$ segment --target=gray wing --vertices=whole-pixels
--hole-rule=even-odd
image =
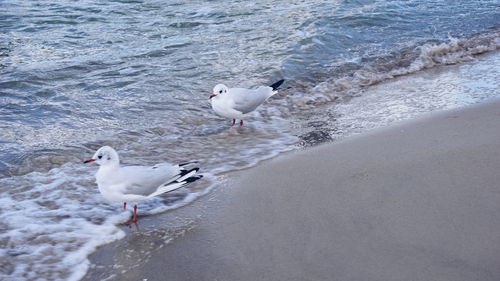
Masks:
[[[125,194],[131,194],[147,196],[155,192],[164,184],[174,180],[180,176],[182,169],[178,165],[174,165],[167,163],[159,164],[152,167],[140,166],[134,166],[122,167],[123,176],[125,177],[126,186],[123,192]]]
[[[231,97],[234,103],[232,108],[245,114],[253,111],[260,105],[265,102],[268,98],[274,94],[271,87],[262,86],[257,89],[253,90],[241,88],[233,88],[229,90],[229,94]]]

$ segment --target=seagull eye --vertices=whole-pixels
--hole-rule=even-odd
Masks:
[[[100,155],[99,154],[98,159],[101,159],[102,157],[102,155]]]
[[[222,94],[223,92],[223,90],[220,90],[219,93]]]

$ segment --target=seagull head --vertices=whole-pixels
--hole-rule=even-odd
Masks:
[[[102,166],[107,165],[114,165],[119,164],[119,157],[117,152],[112,148],[108,146],[104,146],[99,149],[96,152],[93,156],[93,157],[83,162],[86,163],[95,162],[100,165]]]
[[[219,84],[214,87],[213,92],[210,96],[209,98],[211,99],[220,95],[224,94],[228,92],[228,88],[223,84]]]

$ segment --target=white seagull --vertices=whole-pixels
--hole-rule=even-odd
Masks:
[[[277,93],[277,89],[285,80],[281,80],[269,86],[261,86],[256,89],[234,88],[229,88],[223,84],[219,84],[214,87],[213,92],[210,96],[211,101],[211,105],[214,111],[219,115],[233,120],[232,127],[235,123],[236,119],[240,119],[240,126],[242,126],[244,118],[262,104],[270,97]]]
[[[187,170],[183,166],[194,162],[190,162],[176,165],[168,163],[163,163],[152,166],[131,166],[121,167],[118,154],[114,149],[108,146],[102,146],[92,157],[83,163],[95,162],[100,165],[96,175],[96,180],[100,193],[108,200],[113,201],[124,202],[124,209],[126,209],[126,201],[135,201],[133,217],[131,222],[135,223],[137,220],[137,202],[151,198],[158,195],[178,189],[201,178],[201,175],[195,175],[199,169],[198,167]]]

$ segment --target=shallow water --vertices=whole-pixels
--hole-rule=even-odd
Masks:
[[[0,190],[0,276],[13,279],[78,279],[88,267],[86,258],[96,247],[125,236],[115,224],[128,219],[129,212],[120,213],[119,204],[109,203],[100,197],[94,183],[95,166],[84,166],[80,163],[102,145],[111,145],[118,150],[124,163],[149,165],[165,161],[198,160],[207,178],[190,188],[140,204],[141,214],[153,214],[184,205],[209,191],[219,174],[252,166],[281,152],[330,140],[433,110],[467,105],[498,96],[498,65],[498,55],[493,58],[494,65],[464,64],[460,67],[482,67],[487,69],[468,69],[473,75],[458,89],[453,81],[432,83],[434,75],[422,76],[412,82],[386,88],[380,82],[441,65],[474,62],[479,54],[496,50],[500,44],[500,12],[498,1],[333,1],[255,1],[251,3],[228,1],[103,1],[1,1],[0,6]],[[248,87],[275,82],[281,78],[288,80],[281,91],[240,128],[229,128],[231,122],[213,115],[207,98],[216,83]],[[378,90],[385,95],[371,95]]]

